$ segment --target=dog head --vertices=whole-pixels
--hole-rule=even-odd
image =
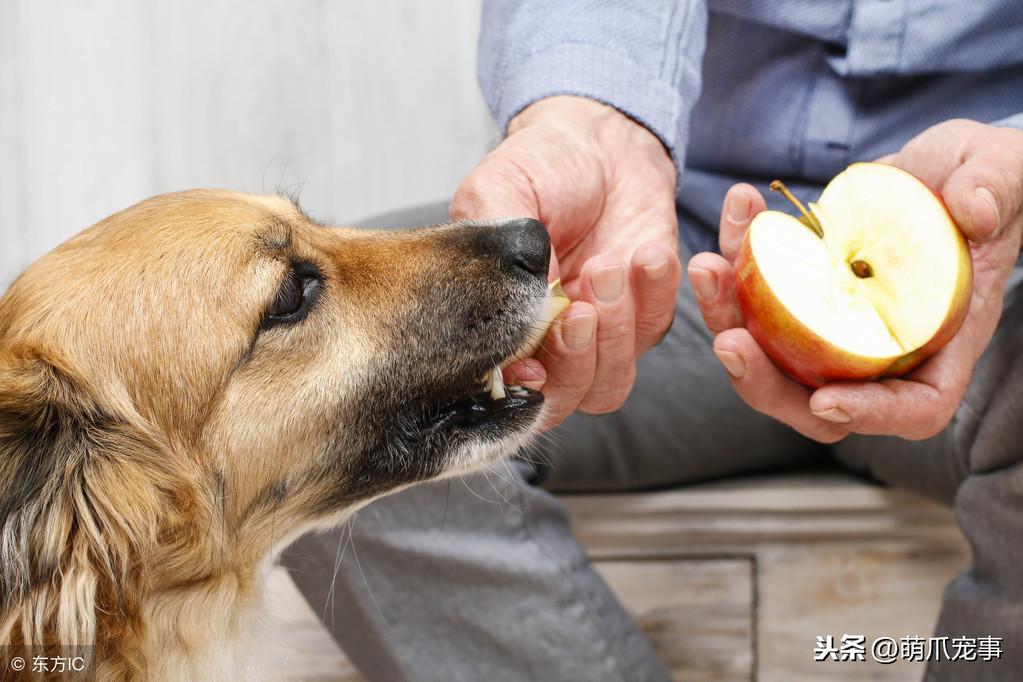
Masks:
[[[374,497],[415,482],[471,469],[515,450],[536,423],[543,397],[529,390],[493,401],[481,389],[481,379],[528,338],[545,298],[549,245],[543,225],[529,219],[490,225],[447,225],[402,232],[329,229],[314,223],[286,199],[204,190],[156,197],[110,217],[44,256],[18,279],[0,302],[0,641],[56,639],[80,643],[139,627],[133,614],[154,591],[211,581],[255,564],[311,526],[332,522]],[[81,613],[93,611],[113,619],[99,626]]]

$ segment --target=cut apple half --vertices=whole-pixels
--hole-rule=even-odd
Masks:
[[[801,382],[816,386],[835,380],[860,380],[905,373],[952,338],[966,316],[972,285],[972,268],[968,245],[940,199],[922,182],[902,170],[884,164],[862,163],[853,165],[830,181],[817,203],[804,208],[778,183],[778,187],[805,213],[801,219],[775,210],[758,213],[746,234],[736,265],[738,297],[752,335],[777,364]]]

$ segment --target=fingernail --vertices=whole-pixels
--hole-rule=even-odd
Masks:
[[[545,385],[545,381],[521,381],[517,384],[523,387],[535,391],[540,391],[543,387]]]
[[[827,421],[838,424],[849,424],[852,420],[850,415],[840,408],[834,407],[820,412],[814,411],[813,414],[818,417]]]
[[[702,301],[708,301],[712,300],[716,297],[718,290],[718,285],[715,273],[704,268],[694,267],[689,267],[688,271],[690,275],[690,279],[697,297]]]
[[[586,314],[560,321],[560,331],[563,342],[568,349],[575,351],[579,351],[588,347],[592,341],[595,329],[596,320],[594,315]]]
[[[740,193],[738,198],[730,202],[729,212],[727,218],[734,224],[743,224],[748,220],[751,206],[751,199],[746,193]]]
[[[597,268],[592,274],[592,285],[597,298],[600,302],[609,303],[616,301],[623,294],[625,269],[623,265],[616,265]]]
[[[988,204],[991,208],[995,217],[995,229],[1001,226],[998,204],[992,192],[985,187],[979,187],[974,191],[974,195]]]
[[[648,265],[644,266],[644,272],[647,278],[654,281],[662,279],[668,273],[668,263],[667,259],[663,259],[657,265]]]
[[[729,351],[719,350],[715,350],[714,353],[725,368],[729,375],[736,379],[740,379],[744,376],[746,369],[745,363],[743,359],[739,354]]]

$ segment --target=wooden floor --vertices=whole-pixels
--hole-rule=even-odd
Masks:
[[[272,627],[274,654],[273,669],[265,676],[266,680],[314,682],[354,682],[363,680],[332,639],[292,582],[286,570],[276,566],[271,573],[271,606],[275,619]]]
[[[619,596],[678,680],[782,682],[848,680],[919,680],[921,664],[856,662],[813,662],[816,636],[865,635],[867,643],[880,636],[930,635],[943,587],[965,565],[969,554],[949,510],[908,493],[884,489],[831,473],[754,479],[636,495],[566,497],[576,533],[587,546],[598,569]],[[360,679],[280,568],[273,575],[277,640],[283,655],[269,679],[354,681]]]

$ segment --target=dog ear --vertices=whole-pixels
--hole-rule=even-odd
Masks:
[[[155,542],[161,501],[156,481],[149,477],[146,464],[157,458],[155,441],[145,436],[144,430],[100,407],[87,386],[55,358],[38,352],[0,353],[0,643],[58,641],[64,644],[95,644],[97,613],[123,613],[129,585],[125,581],[128,566],[140,549]]]

